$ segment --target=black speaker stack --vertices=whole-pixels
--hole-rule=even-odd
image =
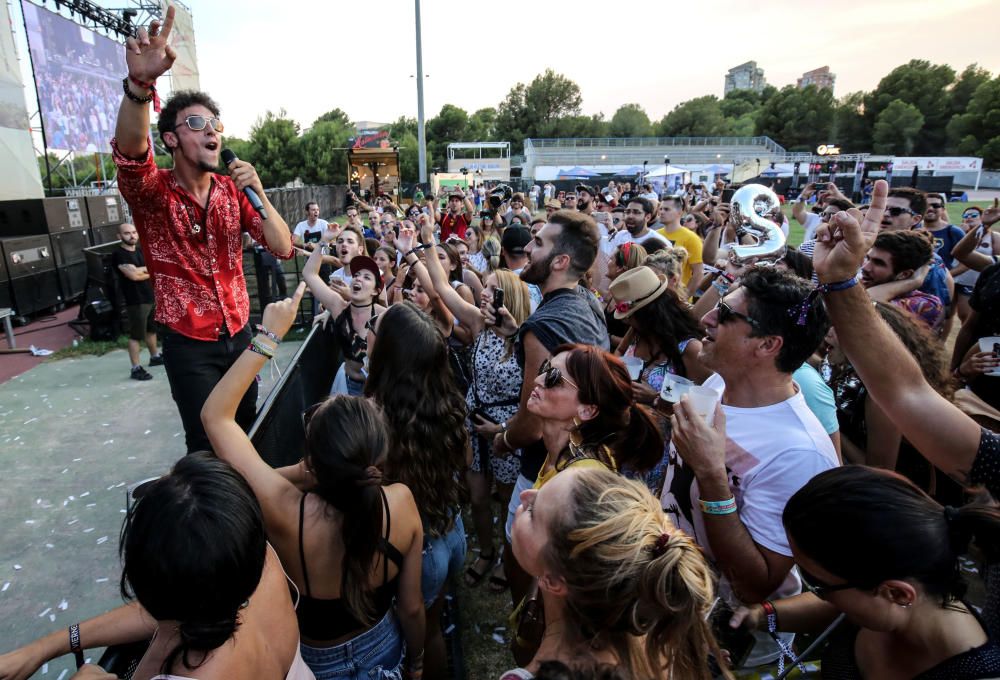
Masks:
[[[0,306],[13,308],[20,318],[76,301],[82,297],[87,286],[88,270],[84,250],[94,244],[117,241],[118,226],[124,219],[120,194],[110,195],[13,200],[0,202],[0,249],[4,258],[0,271]]]

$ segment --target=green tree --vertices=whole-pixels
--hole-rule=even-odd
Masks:
[[[912,60],[906,64],[897,67],[884,77],[874,91],[865,100],[865,115],[873,131],[875,123],[884,109],[896,100],[915,106],[924,118],[924,126],[915,139],[913,152],[919,155],[936,155],[942,152],[946,145],[946,129],[952,112],[948,88],[955,80],[955,71],[947,65],[936,65],[924,60]]]
[[[788,85],[769,98],[762,107],[756,121],[756,134],[770,137],[789,150],[803,151],[812,149],[818,144],[828,140],[833,124],[834,105],[832,93],[826,89],[819,89],[811,85],[804,88]]]
[[[894,100],[880,113],[874,127],[873,134],[873,149],[875,153],[882,154],[911,155],[921,130],[924,126],[925,120],[917,107],[899,100]]]
[[[609,134],[613,137],[642,137],[651,135],[652,126],[646,113],[638,103],[630,103],[621,106],[612,116],[609,126]]]
[[[569,138],[573,137],[592,138],[607,137],[609,133],[609,123],[604,120],[603,114],[598,113],[590,116],[582,115],[566,116],[559,119],[553,123],[549,130],[538,136],[544,136],[558,138]]]
[[[831,134],[831,141],[839,145],[846,152],[864,152],[871,149],[871,130],[864,115],[865,92],[859,91],[844,96],[837,103],[834,110],[833,128]]]
[[[325,122],[334,122],[339,124],[343,127],[350,129],[353,125],[347,113],[338,108],[332,110],[323,114],[314,121],[313,125],[314,127],[320,123]]]
[[[979,85],[969,102],[965,113],[954,117],[948,127],[948,137],[957,141],[957,152],[965,155],[982,156],[985,167],[1000,167],[1000,76]]]
[[[748,114],[753,114],[757,112],[762,104],[762,100],[761,95],[752,90],[746,89],[733,90],[726,94],[720,103],[720,109],[722,113],[726,118],[737,119]]]
[[[495,108],[484,108],[478,110],[469,117],[466,133],[469,141],[490,141],[494,140],[497,112]]]
[[[298,123],[287,117],[287,112],[283,109],[276,113],[269,111],[262,117],[258,118],[251,130],[250,139],[250,161],[255,167],[265,188],[280,187],[293,180],[300,175],[302,167],[301,159],[300,128]]]
[[[301,137],[300,143],[302,156],[302,167],[300,177],[305,184],[316,185],[347,183],[347,143],[353,132],[353,127],[340,120],[319,121]]]
[[[713,95],[708,95],[686,101],[678,105],[658,122],[654,128],[656,136],[724,136],[730,133],[731,126],[728,120],[723,115],[719,99]]]
[[[497,108],[495,135],[496,140],[511,141],[514,154],[523,151],[523,140],[527,137],[549,137],[558,135],[561,127],[577,128],[584,122],[580,119],[567,126],[559,124],[562,120],[579,116],[582,99],[579,87],[575,82],[547,68],[544,73],[537,75],[529,85],[516,84]],[[593,127],[597,123],[592,116],[587,125]]]
[[[428,167],[447,167],[447,145],[452,142],[467,141],[466,136],[469,119],[467,112],[463,109],[450,104],[445,104],[437,116],[426,121],[426,132],[428,163]]]

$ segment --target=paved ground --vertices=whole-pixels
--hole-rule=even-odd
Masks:
[[[150,368],[155,379],[141,383],[127,379],[128,358],[123,350],[102,356],[49,361],[0,385],[0,631],[0,654],[35,638],[120,604],[118,539],[125,508],[125,489],[131,483],[164,473],[184,451],[182,430],[162,368]],[[37,674],[37,678],[65,678],[64,670],[74,668],[72,657],[64,657]],[[299,342],[281,344],[276,366],[286,366]],[[261,402],[278,375],[262,375]]]

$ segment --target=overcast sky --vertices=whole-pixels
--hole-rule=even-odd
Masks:
[[[771,0],[753,3],[731,0],[616,2],[588,0],[507,0],[503,2],[424,0],[422,8],[426,116],[432,117],[448,102],[470,111],[497,105],[516,82],[528,82],[548,66],[574,80],[582,90],[584,114],[603,112],[608,119],[622,103],[639,102],[654,122],[683,100],[706,94],[722,96],[725,71],[743,62],[756,59],[769,83],[779,87],[792,83],[805,71],[828,64],[837,77],[835,96],[873,88],[890,69],[915,57],[951,65],[958,71],[973,62],[1000,74],[1000,50],[992,36],[1000,20],[998,0],[844,0],[834,4],[803,0]],[[332,0],[186,0],[193,13],[202,87],[219,102],[228,133],[245,137],[258,115],[283,108],[305,128],[321,113],[339,106],[354,120],[389,122],[403,115],[416,117],[414,6],[413,0],[350,1]]]

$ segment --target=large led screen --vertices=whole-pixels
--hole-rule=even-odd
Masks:
[[[109,152],[118,109],[122,96],[122,80],[126,73],[124,46],[26,0],[21,1],[47,145],[51,149],[85,152]]]

